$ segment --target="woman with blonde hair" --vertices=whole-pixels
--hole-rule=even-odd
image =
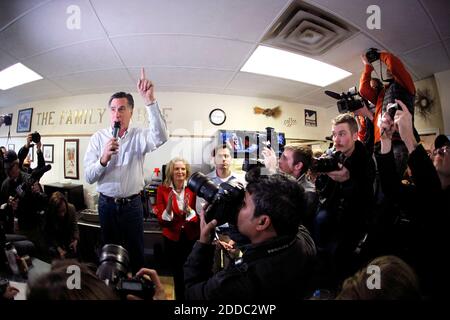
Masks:
[[[196,196],[194,192],[187,187],[187,180],[190,174],[190,165],[184,158],[176,157],[169,162],[166,168],[166,178],[162,185],[158,187],[156,203],[153,208],[161,225],[164,242],[165,247],[174,276],[175,290],[176,299],[184,299],[184,286],[183,265],[191,251],[195,242],[199,237],[199,220],[194,209],[196,206]]]

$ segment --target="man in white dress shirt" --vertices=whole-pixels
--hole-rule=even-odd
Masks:
[[[124,246],[129,252],[131,269],[135,272],[144,265],[143,216],[143,207],[139,193],[144,187],[143,165],[146,153],[153,151],[167,141],[168,137],[167,129],[154,94],[154,87],[151,81],[146,79],[143,67],[140,78],[137,84],[137,88],[144,101],[147,111],[149,124],[147,128],[129,128],[130,121],[133,114],[134,102],[131,94],[120,92],[113,94],[109,101],[111,124],[108,128],[100,130],[91,137],[84,159],[85,175],[86,181],[91,184],[97,182],[97,191],[100,193],[98,207],[103,244],[118,244]],[[120,127],[117,138],[113,136],[115,122],[120,122]]]

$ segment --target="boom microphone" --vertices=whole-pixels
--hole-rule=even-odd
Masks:
[[[113,137],[117,139],[119,133],[120,127],[120,122],[118,121],[116,121],[114,122]]]
[[[332,91],[327,90],[323,92],[325,93],[325,94],[335,99],[341,99],[341,95]]]

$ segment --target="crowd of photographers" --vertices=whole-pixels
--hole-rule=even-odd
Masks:
[[[156,206],[159,220],[169,241],[175,242],[172,250],[184,259],[176,265],[177,270],[184,264],[183,284],[178,279],[174,286],[183,286],[183,296],[175,296],[180,300],[261,300],[282,301],[300,299],[437,299],[444,297],[448,285],[444,260],[445,230],[450,210],[450,140],[443,135],[437,137],[429,154],[420,143],[413,122],[415,89],[412,80],[400,60],[391,54],[372,49],[362,56],[364,67],[360,85],[361,100],[355,100],[356,94],[329,95],[339,97],[338,106],[341,114],[332,120],[331,129],[333,146],[317,159],[310,149],[296,144],[287,145],[279,159],[270,147],[263,151],[265,170],[259,167],[250,170],[243,182],[230,170],[231,148],[225,144],[214,149],[212,156],[216,170],[207,176],[197,172],[190,177],[187,162],[180,158],[174,159],[168,167],[168,180]],[[130,299],[139,299],[133,293],[133,284],[151,286],[149,299],[161,300],[167,298],[156,270],[142,268],[130,282],[124,281],[113,291],[100,280],[99,271],[74,261],[53,264],[52,271],[29,288],[29,298],[44,299],[114,299],[120,296]],[[22,171],[15,175],[11,168],[10,151],[4,159],[8,177],[3,183],[1,197],[5,207],[17,212],[20,227],[31,240],[34,231],[26,228],[37,225],[32,220],[44,198],[36,182],[26,195],[30,201],[20,201],[10,192],[30,176]],[[90,289],[70,291],[67,287],[67,266],[76,264],[81,268],[82,280]],[[387,85],[370,77],[375,60],[387,68]],[[100,274],[115,272],[120,261],[105,260]],[[369,287],[370,268],[375,266],[379,271],[379,286]],[[108,247],[105,256],[125,257],[122,247]],[[228,257],[226,265],[217,266],[217,250]],[[195,196],[206,200],[205,207],[195,209]],[[26,216],[20,214],[20,205],[33,204]],[[188,234],[196,234],[195,244],[185,242]],[[404,183],[403,178],[407,167],[411,174],[408,183]],[[57,202],[56,207],[67,207],[67,202]],[[184,254],[181,245],[191,251]]]

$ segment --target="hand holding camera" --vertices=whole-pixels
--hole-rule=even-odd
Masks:
[[[402,101],[395,99],[396,103],[400,106],[401,110],[399,110],[395,113],[394,122],[396,128],[399,133],[401,138],[404,142],[410,152],[412,152],[417,144],[414,134],[412,120],[412,116],[407,107]]]
[[[350,179],[350,173],[348,169],[340,163],[337,165],[339,166],[339,170],[331,171],[327,173],[326,174],[333,180],[340,183],[344,182]]]
[[[208,223],[206,222],[205,217],[205,210],[207,210],[207,207],[201,210],[200,215],[200,235],[199,242],[205,244],[211,244],[212,242],[212,236],[216,226],[217,226],[217,220],[214,219]]]
[[[142,268],[136,274],[135,278],[145,279],[143,280],[147,282],[152,284],[154,289],[154,293],[152,297],[153,300],[167,300],[167,297],[159,277],[156,271],[152,269]],[[127,300],[142,300],[141,298],[132,294],[128,294],[130,295],[127,295]]]
[[[365,56],[365,57],[368,63],[370,63],[370,64],[380,59],[380,53],[378,49],[376,48],[370,48],[366,51]],[[364,60],[363,61],[364,63]]]

